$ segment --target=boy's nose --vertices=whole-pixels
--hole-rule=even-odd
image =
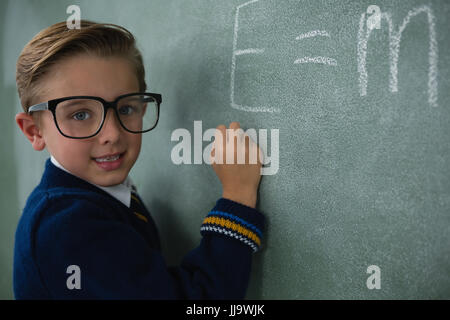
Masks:
[[[108,109],[107,112],[106,116],[105,121],[101,130],[98,135],[103,139],[114,141],[116,141],[118,138],[120,134],[123,129],[113,109]]]

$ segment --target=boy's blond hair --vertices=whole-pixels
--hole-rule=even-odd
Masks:
[[[29,107],[34,104],[42,102],[40,96],[43,80],[48,74],[50,69],[63,59],[79,54],[84,53],[101,57],[122,57],[128,60],[134,68],[139,84],[139,91],[143,93],[146,89],[145,73],[142,56],[136,45],[134,36],[126,29],[120,26],[113,24],[98,23],[86,20],[80,20],[80,29],[67,29],[66,21],[57,23],[39,32],[23,49],[18,59],[16,67],[16,82],[19,96],[23,110],[27,112]],[[33,114],[34,119],[40,122],[39,112]]]

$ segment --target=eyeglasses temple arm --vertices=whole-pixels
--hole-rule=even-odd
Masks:
[[[40,103],[32,106],[28,109],[28,113],[30,113],[34,111],[48,110],[48,102],[42,102],[44,103]]]

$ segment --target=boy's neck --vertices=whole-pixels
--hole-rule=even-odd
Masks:
[[[130,193],[134,186],[133,182],[129,176],[121,183],[116,185],[104,187],[93,183],[79,177],[75,175],[65,168],[51,155],[51,161],[54,165],[62,170],[83,180],[103,190],[111,195],[129,207],[130,205]]]
[[[93,183],[74,174],[65,168],[51,155],[51,161],[54,165],[70,174],[75,176],[96,186],[100,188],[107,188],[114,187],[120,185],[124,185],[130,188],[132,184],[128,176],[122,183],[115,185],[104,187]]]

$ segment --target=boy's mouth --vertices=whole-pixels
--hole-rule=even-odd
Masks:
[[[117,169],[120,167],[123,161],[124,156],[125,152],[121,153],[117,153],[97,158],[92,158],[100,168],[106,171],[109,171]]]
[[[107,171],[109,171],[119,169],[122,164],[124,158],[123,157],[125,153],[125,152],[121,153],[118,153],[112,154],[98,158],[92,158],[100,169]]]
[[[115,161],[122,157],[125,152],[121,152],[123,153],[117,153],[103,156],[94,158],[91,159],[93,159],[97,162],[110,162]]]

